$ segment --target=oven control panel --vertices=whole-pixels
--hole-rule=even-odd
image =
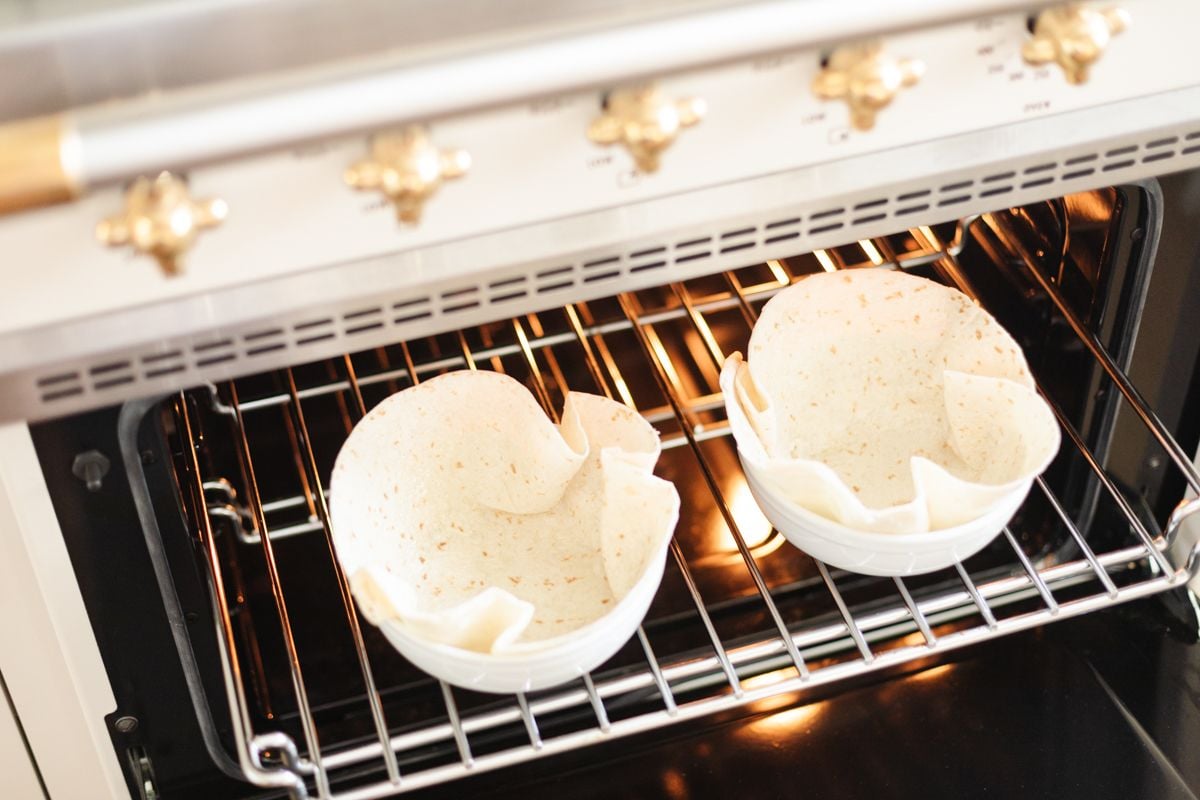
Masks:
[[[1014,123],[1200,85],[1199,5],[1189,0],[1127,0],[1118,8],[1086,3],[1087,15],[1052,10],[1037,18],[1009,14],[815,51],[797,52],[661,78],[639,86],[611,87],[450,118],[194,169],[183,183],[152,174],[130,185],[100,188],[74,203],[0,218],[0,250],[7,264],[0,335],[305,271],[606,209],[622,208],[628,220],[639,220],[641,202],[833,162],[977,130],[1006,128]],[[472,271],[473,264],[431,262],[410,275],[414,283]],[[563,241],[589,234],[561,225]],[[487,254],[517,264],[522,253]]]

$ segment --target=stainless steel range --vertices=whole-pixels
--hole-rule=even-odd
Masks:
[[[806,729],[861,687],[900,687],[910,676],[937,683],[979,643],[1151,596],[1175,626],[1192,619],[1197,471],[1195,312],[1200,136],[1200,59],[1191,43],[1200,8],[1183,1],[1103,4],[762,2],[339,4],[239,0],[186,4],[21,4],[0,15],[0,591],[0,762],[16,797],[386,797],[405,792],[479,792],[624,758],[681,732],[713,743],[731,719],[754,720],[775,738]],[[328,511],[330,467],[352,426],[384,397],[453,369],[498,370],[521,380],[552,415],[571,389],[601,394],[634,408],[658,429],[665,449],[656,473],[676,483],[684,502],[662,585],[639,631],[610,662],[565,687],[500,696],[457,688],[418,671],[361,618],[334,553]],[[881,579],[832,568],[792,547],[763,517],[741,473],[717,378],[726,355],[742,349],[765,301],[807,273],[896,268],[941,281],[978,300],[1016,337],[1063,432],[1063,449],[1011,523],[985,551],[929,575]],[[662,767],[662,795],[705,795],[704,787]],[[647,791],[613,768],[608,790]],[[717,754],[715,773],[736,771]]]

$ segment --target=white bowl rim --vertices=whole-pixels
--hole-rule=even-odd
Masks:
[[[756,472],[755,467],[738,452],[747,479],[755,484],[754,488],[766,494],[786,512],[794,516],[810,535],[845,545],[857,540],[864,549],[874,549],[881,540],[897,547],[907,546],[914,547],[943,545],[957,538],[976,535],[980,525],[1017,495],[1025,497],[1032,486],[1033,478],[1020,482],[1010,491],[1002,495],[979,516],[955,526],[936,530],[911,533],[894,533],[853,528],[831,520],[793,502],[785,497],[768,482],[759,480],[751,474]]]

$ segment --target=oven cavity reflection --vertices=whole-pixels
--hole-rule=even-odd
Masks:
[[[828,703],[817,702],[771,713],[745,726],[742,730],[748,736],[765,740],[768,743],[778,738],[782,734],[791,734],[799,732],[809,733],[829,707]]]

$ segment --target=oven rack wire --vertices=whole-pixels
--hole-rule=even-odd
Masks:
[[[1180,534],[1184,520],[1200,507],[1200,500],[1182,502],[1162,528],[1142,519],[1060,406],[1045,392],[1064,432],[1064,448],[1075,448],[1130,530],[1128,542],[1098,551],[1042,477],[1032,491],[1053,509],[1075,548],[1070,559],[1026,553],[1018,534],[1006,526],[1002,536],[1011,552],[1012,570],[976,579],[962,562],[951,570],[958,587],[923,593],[902,577],[890,580],[891,600],[861,606],[842,594],[848,575],[814,562],[832,612],[817,624],[790,617],[759,563],[766,543],[779,544],[777,533],[751,538],[725,492],[705,442],[729,436],[716,383],[697,389],[664,343],[666,327],[684,325],[694,359],[718,366],[725,356],[709,322],[720,312],[740,315],[748,333],[761,303],[799,277],[787,261],[766,263],[767,279],[749,284],[735,271],[720,276],[721,289],[702,292],[685,283],[665,287],[671,302],[648,309],[637,295],[618,296],[616,317],[598,320],[587,302],[562,308],[566,326],[548,331],[538,313],[506,322],[511,341],[474,343],[465,331],[454,332],[458,351],[418,358],[407,343],[398,344],[398,365],[381,356],[380,369],[360,376],[349,354],[327,381],[303,386],[291,367],[280,372],[283,391],[242,399],[235,381],[180,395],[172,405],[188,462],[184,490],[201,509],[197,534],[203,548],[238,770],[251,783],[277,789],[291,796],[367,800],[405,792],[742,706],[801,702],[813,688],[913,662],[984,640],[1168,590],[1185,583],[1194,571],[1194,544]],[[528,696],[522,693],[473,709],[460,708],[460,691],[438,681],[443,713],[417,726],[389,725],[358,615],[332,549],[327,502],[306,406],[316,398],[335,398],[347,429],[369,408],[363,392],[412,384],[449,369],[505,368],[505,364],[523,364],[528,384],[551,417],[556,417],[552,398],[568,389],[556,348],[569,345],[581,356],[594,385],[569,388],[599,392],[632,405],[663,430],[663,449],[688,452],[732,539],[731,557],[747,574],[764,621],[757,635],[725,641],[713,621],[720,598],[705,597],[694,577],[695,561],[674,538],[670,553],[704,633],[706,651],[657,652],[644,627],[634,637],[644,663],[640,669],[599,670],[574,684]],[[375,737],[351,744],[324,740],[319,730],[292,624],[274,545],[293,536],[324,536],[340,595],[328,600],[340,606],[353,640]],[[812,254],[819,269],[928,267],[969,295],[976,294],[957,258],[972,231],[988,233],[1027,265],[1042,290],[1192,491],[1200,494],[1200,478],[1189,459],[1085,322],[1081,320],[1036,259],[1007,238],[996,216],[961,220],[947,236],[927,227]],[[241,588],[227,584],[218,544],[224,532],[234,533],[241,546],[262,549],[302,735],[297,739],[252,720],[247,673],[233,612]],[[272,408],[284,416],[301,494],[267,499],[260,494],[255,452],[248,435],[256,416]],[[228,421],[241,475],[206,475],[197,452],[214,432],[201,428],[201,403]],[[630,370],[618,362],[610,338],[631,335],[665,403],[637,406],[629,388]],[[543,735],[541,719],[569,710],[587,714],[587,722],[559,735]],[[520,743],[494,751],[476,752],[474,739],[502,729],[523,730]],[[425,765],[412,754],[437,744],[452,749],[453,757]],[[634,699],[643,704],[636,714],[615,719],[612,709]],[[1063,253],[1068,241],[1065,213],[1061,219]],[[271,519],[297,515],[307,519],[279,524]]]

